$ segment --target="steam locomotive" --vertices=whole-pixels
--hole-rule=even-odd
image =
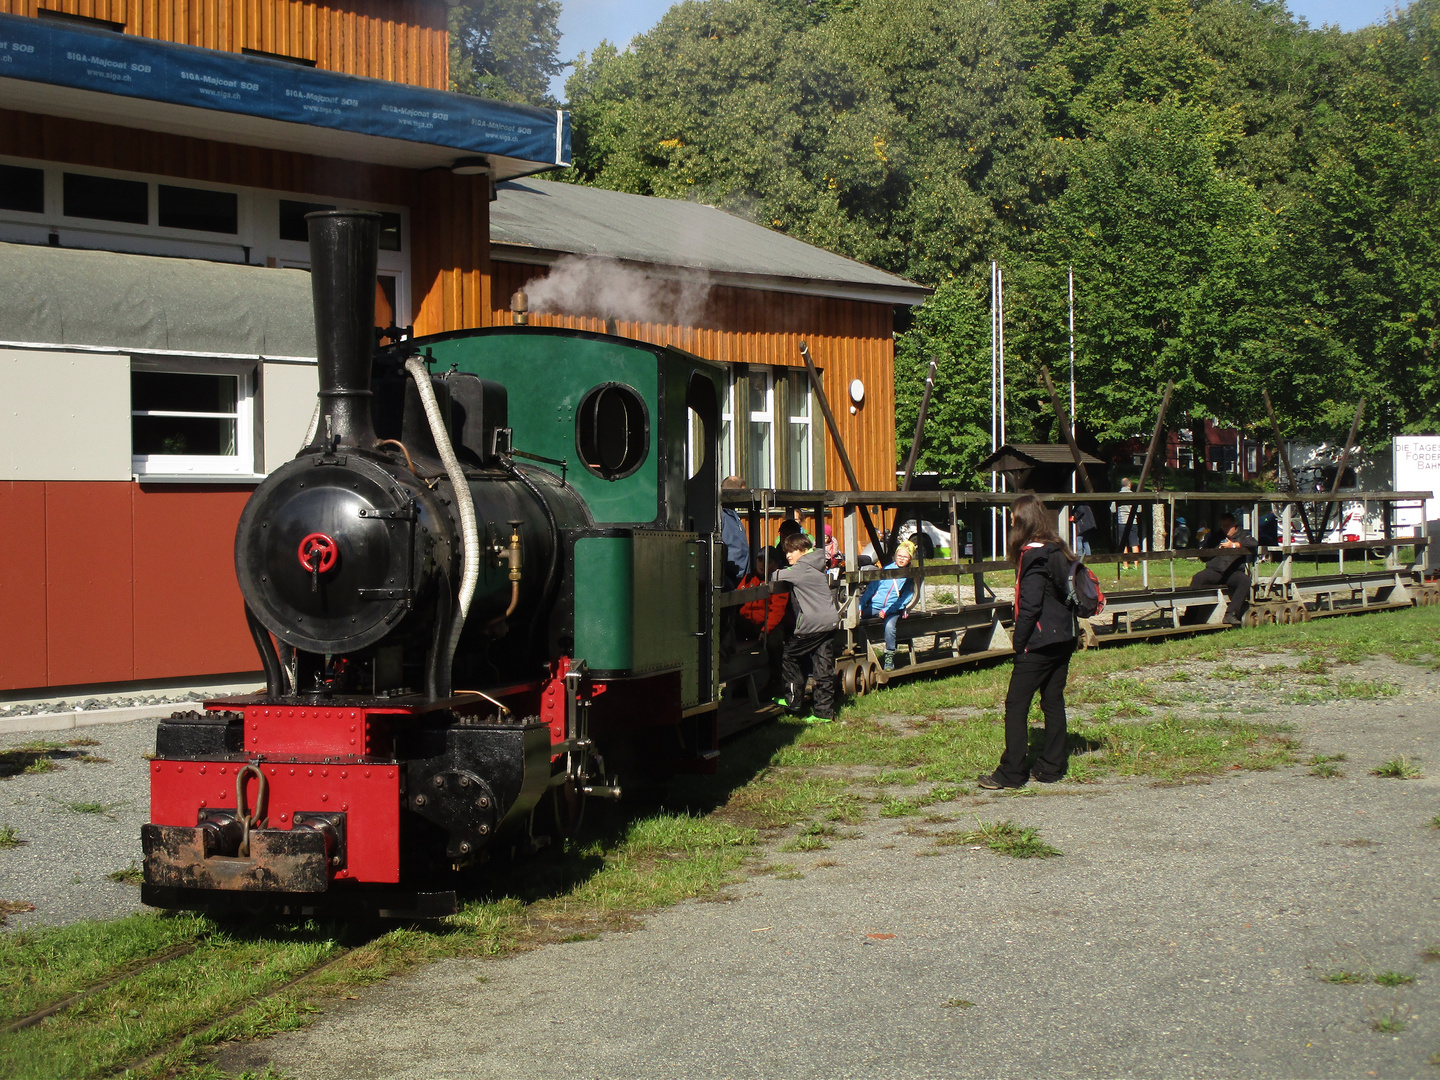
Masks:
[[[718,755],[717,552],[720,367],[678,350],[577,331],[520,327],[455,332],[375,349],[374,307],[379,215],[333,210],[309,215],[319,374],[319,405],[305,449],[258,486],[241,515],[234,548],[238,581],[267,682],[263,693],[220,699],[161,723],[151,768],[151,821],[143,827],[144,902],[161,907],[275,906],[295,911],[364,905],[381,914],[428,917],[454,910],[453,872],[498,852],[533,847],[578,827],[588,798],[619,798],[622,778],[711,770]]]

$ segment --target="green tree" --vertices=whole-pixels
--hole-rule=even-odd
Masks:
[[[558,20],[561,9],[560,0],[472,0],[450,10],[449,23],[450,71],[451,89],[457,92],[531,104],[555,104],[549,92],[549,80],[569,66],[558,59],[560,36]]]

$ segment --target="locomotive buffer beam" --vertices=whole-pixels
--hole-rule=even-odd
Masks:
[[[343,827],[336,831],[333,821],[288,829],[250,829],[250,855],[221,854],[228,846],[222,824],[213,819],[195,827],[146,824],[141,829],[146,884],[151,886],[248,892],[319,893],[329,889],[331,865]]]

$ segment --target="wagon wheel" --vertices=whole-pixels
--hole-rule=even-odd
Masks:
[[[1261,622],[1267,625],[1275,625],[1278,621],[1277,608],[1272,605],[1267,605],[1261,615]]]
[[[867,692],[872,692],[879,689],[880,685],[880,666],[873,660],[867,665],[866,676]]]
[[[1295,607],[1296,622],[1301,624],[1310,622],[1311,617],[1310,610],[1306,604],[1302,603],[1298,603]]]
[[[1278,620],[1281,625],[1292,625],[1296,620],[1294,610],[1290,604],[1284,604],[1279,610],[1279,615]]]
[[[1260,625],[1261,617],[1259,609],[1252,607],[1246,611],[1242,617],[1242,626],[1253,627]]]
[[[857,695],[856,678],[857,664],[844,664],[841,669],[841,680],[843,692],[847,696],[853,697]]]

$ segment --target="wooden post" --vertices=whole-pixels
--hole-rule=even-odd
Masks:
[[[1365,405],[1365,398],[1359,399],[1349,435],[1339,460],[1335,477],[1330,492],[1332,496],[1337,494],[1350,458],[1351,447],[1355,444]],[[1334,505],[1333,501],[1326,504],[1322,515],[1319,540],[1323,541],[1328,525],[1331,510]],[[1343,550],[1341,556],[1341,565],[1343,570]],[[1343,512],[1341,521],[1343,538]]]
[[[1082,462],[1082,456],[1070,425],[1068,415],[1055,390],[1047,367],[1042,365],[1041,370],[1042,379],[1049,396],[1064,438],[1070,448],[1077,472],[1087,492],[1094,494],[1093,485]]]
[[[823,387],[807,343],[801,342],[799,348],[829,432],[834,443],[852,493],[861,490]],[[858,510],[878,560],[883,559],[886,551],[876,530],[867,506],[861,504]]]
[[[922,437],[937,370],[937,361],[933,354],[930,360],[923,393],[919,409],[913,441],[905,464],[902,484],[900,490],[909,491]]]
[[[1277,452],[1285,472],[1290,489],[1297,498],[1296,505],[1299,509],[1308,540],[1312,545],[1316,542],[1314,530],[1311,525],[1303,502],[1298,501],[1299,492],[1298,485],[1285,448],[1283,438],[1268,390],[1262,390],[1262,398],[1268,414],[1277,443]],[[1284,543],[1288,545],[1290,541],[1288,523]]]

